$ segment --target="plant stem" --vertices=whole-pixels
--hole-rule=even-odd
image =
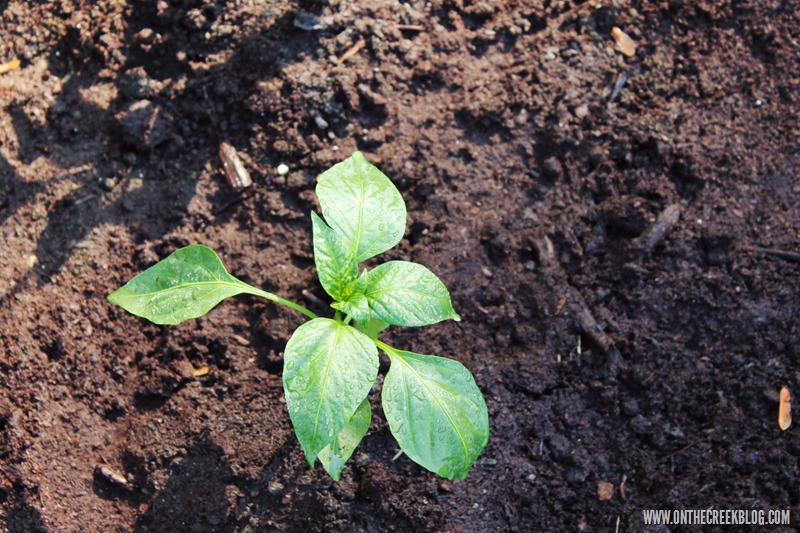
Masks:
[[[247,288],[247,293],[259,296],[290,308],[303,314],[312,319],[319,318],[316,314],[303,306],[269,292],[264,291],[248,285]]]
[[[372,339],[378,348],[382,350],[390,356],[398,356],[399,354],[397,349],[377,339]]]

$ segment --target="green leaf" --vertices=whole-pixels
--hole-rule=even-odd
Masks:
[[[334,308],[341,311],[351,316],[357,320],[369,320],[371,315],[367,299],[362,293],[355,292],[349,297],[347,301],[339,302],[335,302],[330,305]]]
[[[346,300],[353,290],[358,274],[358,264],[349,254],[348,246],[339,237],[315,212],[311,213],[313,232],[314,257],[319,279],[323,287],[330,296],[337,300]]]
[[[468,471],[487,443],[489,434],[488,413],[484,399],[471,374],[463,365],[454,360],[391,349],[388,353],[391,361],[391,367],[385,378],[382,394],[382,403],[389,426],[404,453],[423,467],[449,479],[466,477]]]
[[[328,318],[316,318],[305,323],[296,330],[288,342],[285,350],[283,379],[285,394],[291,420],[308,462],[312,466],[320,451],[333,441],[346,425],[368,393],[377,376],[378,359],[376,346],[371,339],[354,328]]]
[[[363,293],[366,287],[366,277],[362,274],[356,281],[354,285],[352,294],[345,300],[332,303],[331,307],[345,313],[358,321],[369,321],[372,315],[369,307],[369,303]]]
[[[229,274],[214,251],[205,246],[194,244],[175,251],[169,256],[146,270],[107,297],[109,301],[122,307],[133,314],[147,319],[157,324],[175,324],[205,315],[223,299],[242,293],[258,291]]]
[[[360,152],[355,152],[351,157],[329,169],[320,176],[316,190],[325,220],[349,247],[353,259],[358,263],[390,249],[400,241],[404,233],[406,222],[406,208],[402,196],[389,179],[379,170],[368,162]]]
[[[355,320],[354,323],[355,327],[373,339],[377,339],[378,335],[390,325],[384,321],[374,318],[370,318],[364,321],[360,320]]]
[[[369,400],[365,398],[347,423],[334,440],[319,453],[318,458],[327,472],[334,480],[338,481],[342,470],[346,462],[366,434],[371,424],[371,411]]]
[[[419,264],[402,261],[389,261],[364,274],[366,278],[366,286],[364,294],[375,317],[393,325],[406,326],[420,326],[433,324],[449,318],[460,322],[460,316],[454,311],[448,290],[441,280],[427,268]]]

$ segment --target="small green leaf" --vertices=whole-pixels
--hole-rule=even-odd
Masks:
[[[358,264],[349,253],[348,247],[339,237],[315,212],[311,213],[313,233],[314,257],[319,279],[323,287],[330,296],[337,300],[346,300],[353,290],[358,274]]]
[[[357,321],[368,321],[372,315],[369,307],[369,303],[363,293],[366,287],[366,277],[362,275],[354,282],[353,291],[346,300],[332,303],[331,307],[344,313],[350,316]]]
[[[285,394],[291,420],[308,462],[312,466],[320,451],[333,441],[346,425],[368,393],[377,376],[378,359],[376,346],[371,339],[354,328],[331,319],[317,318],[304,323],[294,332],[285,349],[283,378]]]
[[[466,477],[468,471],[487,443],[489,434],[488,413],[484,399],[471,374],[461,363],[450,359],[396,350],[387,352],[392,364],[383,382],[382,403],[389,426],[404,453],[423,467],[449,479]]]
[[[355,292],[349,297],[347,301],[339,302],[335,302],[330,305],[335,309],[341,311],[351,316],[357,320],[369,320],[371,314],[366,297],[361,293]]]
[[[371,411],[369,400],[365,398],[347,423],[334,440],[319,453],[318,458],[327,472],[334,480],[338,481],[342,470],[346,462],[366,434],[371,424]]]
[[[107,297],[109,301],[122,307],[133,314],[147,319],[157,324],[175,324],[205,315],[223,299],[242,293],[258,291],[229,274],[214,251],[205,246],[194,244],[175,251],[169,256],[146,270]]]
[[[393,325],[406,326],[420,326],[433,324],[448,319],[460,321],[460,316],[454,311],[448,290],[438,277],[425,267],[416,263],[401,261],[389,261],[364,274],[367,282],[364,294],[375,317]]]
[[[325,220],[350,248],[354,260],[358,263],[390,249],[400,241],[404,233],[407,217],[405,204],[399,192],[389,179],[379,170],[368,162],[360,152],[355,152],[351,157],[329,169],[320,176],[316,190]]]

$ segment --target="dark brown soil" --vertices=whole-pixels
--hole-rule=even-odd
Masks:
[[[22,67],[0,75],[0,521],[2,531],[668,531],[643,526],[642,509],[791,509],[795,527],[800,519],[800,428],[778,429],[778,390],[785,385],[800,395],[800,262],[800,179],[800,3],[789,1],[484,2],[465,0],[396,1],[25,1],[1,1],[0,63],[20,58]],[[446,481],[399,456],[379,405],[379,384],[373,392],[373,426],[337,483],[305,463],[285,409],[280,373],[285,342],[303,317],[256,298],[236,297],[201,319],[175,327],[157,327],[108,304],[105,295],[176,248],[197,241],[216,249],[237,277],[326,313],[311,256],[310,221],[316,175],[358,148],[395,181],[407,201],[410,221],[404,240],[386,256],[423,262],[446,281],[463,322],[389,331],[390,342],[405,349],[457,358],[472,370],[488,402],[492,437],[466,481]],[[254,186],[238,194],[225,181],[217,151],[222,140],[237,148],[253,176]],[[621,55],[610,35],[618,25],[639,43],[634,58]],[[605,482],[613,485],[609,500],[599,497]]]

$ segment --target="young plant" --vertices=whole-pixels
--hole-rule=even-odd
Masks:
[[[388,424],[402,451],[418,464],[446,478],[464,478],[488,441],[489,430],[486,403],[470,372],[458,361],[399,350],[377,339],[387,326],[423,326],[449,319],[459,321],[446,287],[427,267],[407,261],[389,261],[373,269],[359,272],[359,263],[390,249],[402,239],[406,222],[406,208],[398,189],[357,151],[351,157],[321,174],[316,189],[324,219],[311,212],[315,264],[322,287],[333,299],[334,318],[321,317],[302,306],[249,285],[229,275],[218,256],[208,247],[196,244],[179,249],[108,296],[109,301],[157,324],[175,324],[206,314],[223,299],[242,293],[260,296],[302,313],[310,319],[298,327],[287,343],[284,356],[283,384],[291,422],[311,467],[318,458],[330,476],[337,480],[346,462],[367,432],[372,421],[368,394],[378,374],[380,348],[391,362],[382,387],[382,404]]]

